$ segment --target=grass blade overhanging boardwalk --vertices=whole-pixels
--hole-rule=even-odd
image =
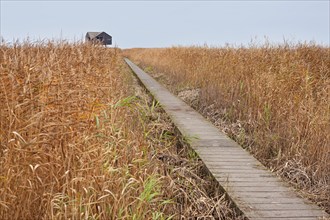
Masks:
[[[125,59],[127,63],[135,73],[139,79],[161,105],[173,121],[183,136],[189,141],[191,145],[199,155],[215,178],[219,181],[220,185],[225,189],[230,197],[236,204],[239,209],[250,219],[266,219],[277,218],[288,219],[292,218],[297,219],[315,219],[327,215],[316,206],[299,197],[286,185],[268,170],[258,161],[236,143],[230,139],[190,107],[178,98],[173,95],[165,88],[129,60]]]

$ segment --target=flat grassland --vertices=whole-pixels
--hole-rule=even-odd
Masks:
[[[269,45],[234,48],[230,47],[219,48],[201,47],[180,47],[153,49],[135,49],[125,50],[124,54],[164,83],[175,93],[190,95],[187,99],[189,103],[212,121],[222,130],[251,152],[262,162],[298,188],[302,194],[330,211],[330,51],[328,47],[323,47],[311,44],[282,45]]]
[[[179,142],[171,125],[157,103],[152,101],[142,90],[138,92],[130,71],[124,63],[119,49],[76,43],[72,44],[51,42],[27,43],[0,46],[0,219],[157,219],[189,217],[212,217],[224,219],[239,219],[240,217],[232,210],[212,179],[203,170],[203,165],[193,153]]]

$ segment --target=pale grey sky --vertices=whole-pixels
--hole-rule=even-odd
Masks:
[[[319,1],[314,0],[308,1],[177,1],[105,1],[77,1],[70,1],[56,0],[52,1],[6,0],[1,0],[1,36],[10,43],[14,39],[23,39],[29,36],[31,40],[40,39],[57,39],[61,38],[70,40],[82,39],[87,31],[104,31],[113,36],[113,42],[121,48],[140,47],[165,47],[175,45],[201,45],[205,43],[214,46],[221,46],[226,43],[239,45],[248,43],[257,36],[257,41],[262,42],[265,35],[272,43],[282,43],[284,38],[294,42],[301,41],[310,41],[329,46],[329,0]]]

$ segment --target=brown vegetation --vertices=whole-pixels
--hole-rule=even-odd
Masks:
[[[258,159],[302,190],[302,193],[330,211],[330,123],[330,57],[329,48],[313,45],[300,44],[296,45],[285,44],[277,46],[265,45],[260,47],[240,48],[177,47],[161,49],[133,49],[124,51],[126,55],[166,84],[176,93],[198,93],[197,99],[190,100],[191,104],[216,124],[225,132],[246,148],[253,152]]]
[[[0,51],[0,219],[88,219],[163,219],[171,216],[175,219],[182,217],[212,217],[224,219],[238,219],[235,211],[228,208],[227,202],[212,179],[206,173],[197,157],[190,157],[189,149],[179,144],[172,127],[155,102],[150,101],[140,92],[138,96],[134,95],[130,72],[124,64],[119,50],[83,44],[51,43],[2,45]]]

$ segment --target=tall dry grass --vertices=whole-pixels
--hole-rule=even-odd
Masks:
[[[236,140],[251,151],[265,164],[279,173],[300,188],[304,189],[305,195],[317,202],[330,211],[330,93],[330,55],[329,48],[310,44],[300,44],[294,45],[285,44],[275,46],[269,45],[234,48],[228,47],[220,48],[198,47],[178,47],[159,49],[133,49],[125,51],[125,55],[159,77],[163,79],[174,92],[190,89],[199,89],[199,96],[196,108],[207,115],[215,123],[225,124],[223,129]]]
[[[50,43],[36,44],[26,43],[21,45],[1,46],[0,55],[0,70],[1,74],[0,89],[0,142],[0,219],[74,219],[89,218],[116,219],[132,217],[137,218],[151,218],[153,210],[161,212],[160,202],[154,202],[158,196],[159,185],[155,169],[150,163],[146,163],[148,156],[144,154],[149,145],[143,135],[142,124],[135,120],[138,116],[138,112],[126,107],[131,99],[125,99],[130,93],[120,69],[122,64],[118,49],[108,49],[102,47],[82,44]]]

